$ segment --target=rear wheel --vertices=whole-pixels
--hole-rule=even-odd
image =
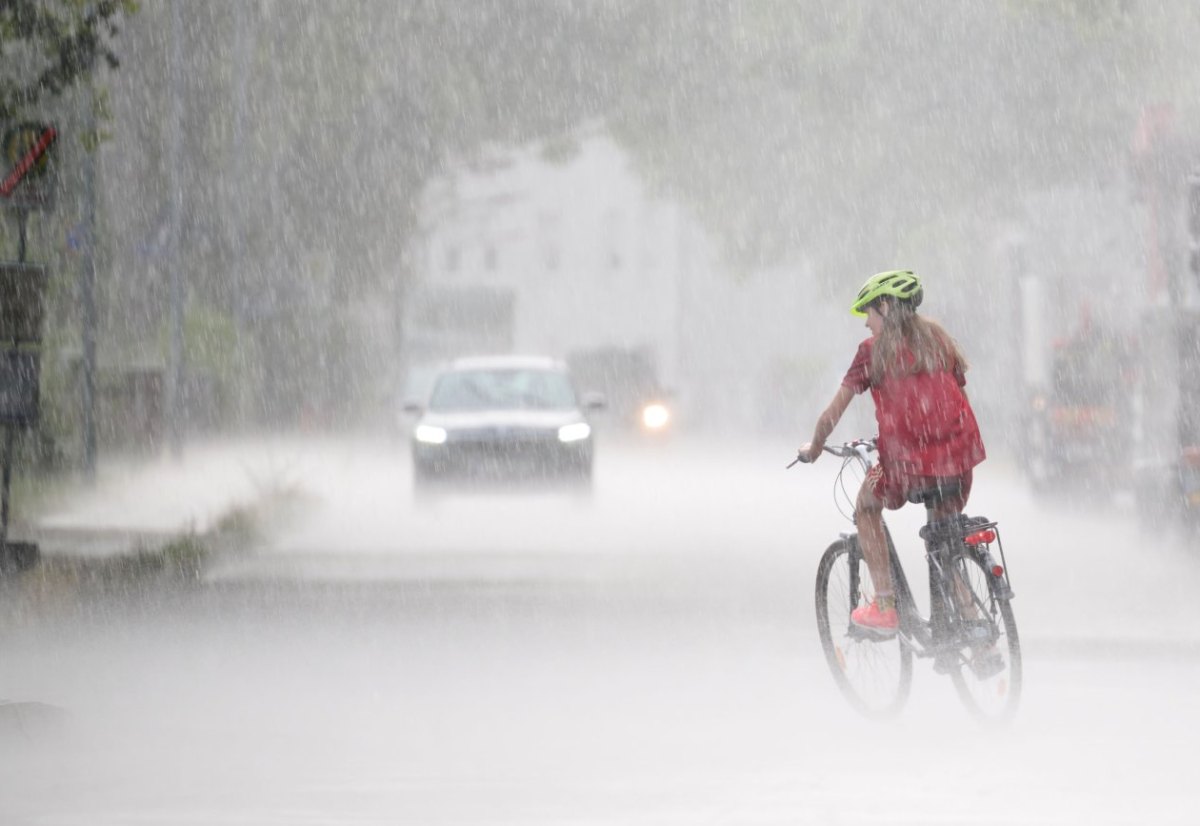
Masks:
[[[994,578],[981,561],[973,556],[963,555],[953,564],[954,585],[962,611],[962,645],[949,672],[964,706],[984,721],[1000,721],[1011,717],[1019,703],[1022,684],[1022,662],[1019,638],[1010,600],[997,598]]]
[[[887,717],[899,712],[907,699],[912,679],[912,652],[901,643],[898,635],[883,639],[850,623],[850,612],[857,606],[868,603],[874,596],[874,588],[866,565],[854,540],[843,539],[834,543],[825,551],[818,568],[815,598],[819,634],[827,663],[840,690],[857,710],[869,717]]]

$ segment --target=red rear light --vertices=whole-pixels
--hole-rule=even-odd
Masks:
[[[992,575],[998,578],[1003,576],[1004,570],[1002,566],[998,564],[994,564],[991,570]]]
[[[996,537],[995,531],[990,529],[975,532],[965,537],[965,542],[970,545],[975,546],[981,544],[988,544],[994,541]]]

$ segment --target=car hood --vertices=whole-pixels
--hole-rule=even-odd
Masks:
[[[560,427],[584,420],[582,413],[578,410],[497,410],[489,411],[443,413],[430,411],[422,417],[421,424],[444,428],[448,431],[472,430],[488,428],[505,428],[547,430],[555,430]]]

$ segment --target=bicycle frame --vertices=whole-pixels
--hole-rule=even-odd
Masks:
[[[918,657],[932,657],[944,651],[958,650],[965,641],[980,643],[995,642],[996,629],[969,628],[973,632],[984,631],[986,635],[964,641],[963,636],[969,625],[963,614],[968,608],[960,603],[962,588],[955,589],[955,565],[961,557],[972,556],[987,573],[993,599],[1010,600],[1013,596],[996,522],[972,520],[960,514],[941,520],[935,520],[933,506],[927,503],[927,521],[921,531],[929,573],[930,615],[927,620],[918,608],[889,529],[884,524],[901,640]],[[856,531],[841,534],[850,544],[851,566],[850,594],[859,594],[861,566],[866,564]],[[966,537],[985,531],[993,533],[1002,562],[998,565],[989,551],[969,544]],[[871,632],[851,626],[850,636],[869,640]],[[972,608],[986,615],[986,606],[976,603]]]
[[[948,506],[959,485],[951,480],[940,480],[908,493],[908,501],[925,504],[926,522],[919,531],[928,567],[930,600],[928,616],[922,616],[887,524],[882,524],[898,617],[898,631],[890,633],[855,623],[853,614],[875,595],[858,531],[845,532],[825,550],[818,565],[815,595],[818,631],[825,659],[840,690],[858,710],[871,717],[888,717],[902,708],[911,687],[913,658],[933,658],[934,671],[948,676],[966,707],[982,720],[999,720],[1009,718],[1019,702],[1022,674],[1019,637],[1010,601],[1013,597],[997,523],[982,517],[970,517]],[[851,498],[842,477],[848,467],[856,465],[866,474],[874,464],[875,440],[857,440],[823,450],[844,459],[834,491]],[[802,449],[793,463],[809,460],[809,451]]]

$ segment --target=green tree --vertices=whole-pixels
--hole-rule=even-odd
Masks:
[[[120,63],[111,43],[117,34],[119,21],[135,10],[136,4],[130,0],[0,0],[0,122],[25,114],[47,99],[59,96],[80,78],[90,75],[101,62],[115,69]]]
[[[353,396],[334,386],[355,370],[370,372],[374,366],[327,365],[318,371],[288,362],[314,324],[343,324],[347,306],[397,277],[420,215],[425,184],[450,166],[480,160],[488,146],[567,138],[581,122],[602,120],[630,150],[642,173],[664,191],[693,205],[734,263],[747,268],[803,253],[834,283],[890,261],[901,252],[937,244],[937,264],[969,266],[987,226],[1016,210],[1027,193],[1051,185],[1102,181],[1119,171],[1142,105],[1175,100],[1182,121],[1194,120],[1200,73],[1189,44],[1200,40],[1200,9],[1138,0],[1087,3],[1082,0],[945,0],[882,4],[868,0],[574,0],[291,2],[261,0],[219,4],[176,1],[185,19],[183,42],[171,47],[167,3],[142,9],[121,38],[122,52],[132,58],[114,81],[114,129],[122,133],[122,152],[111,152],[106,180],[121,314],[112,327],[140,336],[162,316],[163,280],[151,253],[168,204],[169,132],[176,111],[182,119],[183,222],[180,253],[194,299],[241,318],[240,329],[258,342],[266,376],[289,376],[274,409],[293,409],[300,395]],[[178,89],[167,83],[173,47],[186,68]]]
[[[646,3],[631,6],[633,38],[611,122],[646,161],[645,171],[698,206],[712,228],[726,237],[731,258],[749,263],[802,250],[816,255],[824,271],[859,272],[891,256],[906,234],[949,216],[973,215],[986,222],[1011,213],[1026,192],[1056,184],[1090,183],[1117,175],[1143,105],[1168,99],[1179,106],[1181,119],[1196,124],[1195,95],[1200,74],[1191,45],[1200,34],[1200,12],[1195,7],[1138,1],[1090,3],[1061,0],[881,4],[860,0],[798,4],[760,0],[754,2]]]

